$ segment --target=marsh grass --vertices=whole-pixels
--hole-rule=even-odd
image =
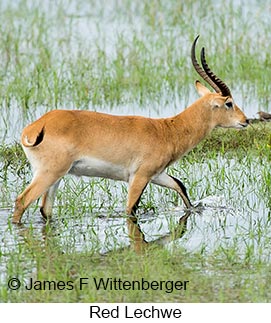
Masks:
[[[189,280],[189,289],[184,292],[167,293],[159,291],[140,292],[136,291],[117,291],[109,292],[96,289],[93,283],[84,290],[58,291],[7,291],[4,280],[0,294],[3,301],[52,302],[95,302],[144,302],[151,301],[198,302],[265,302],[269,300],[271,291],[266,285],[270,268],[270,243],[271,217],[267,214],[270,203],[270,174],[267,163],[270,158],[270,123],[259,123],[244,131],[236,131],[217,129],[178,164],[170,170],[175,176],[182,176],[193,200],[220,194],[224,196],[225,209],[220,205],[202,217],[195,215],[190,219],[188,230],[181,243],[173,244],[168,248],[150,247],[145,254],[138,256],[128,249],[124,237],[128,238],[121,221],[125,203],[127,190],[124,185],[98,180],[83,181],[67,177],[59,191],[55,209],[55,220],[49,225],[41,225],[36,219],[40,217],[38,209],[34,206],[26,216],[28,225],[22,229],[11,226],[5,237],[15,237],[15,241],[8,243],[17,246],[12,252],[4,236],[0,255],[9,277],[18,276],[25,284],[29,284],[29,279],[71,281],[77,286],[79,277],[105,277],[118,277],[132,281],[143,277],[147,280]],[[175,225],[176,211],[172,211],[180,202],[176,194],[164,189],[157,189],[151,185],[143,196],[141,208],[142,225],[148,240],[164,234],[166,222],[169,228]],[[20,148],[16,145],[5,149],[6,157],[15,156],[10,161],[8,175],[17,170],[12,164],[12,160],[19,162],[16,157]],[[161,214],[167,221],[157,221],[149,227],[143,223]],[[98,254],[106,247],[112,252],[102,256]],[[196,245],[190,246],[195,232],[198,240]],[[36,228],[42,228],[39,234]]]
[[[54,241],[51,246],[47,245],[45,249],[33,248],[34,244],[29,244],[31,252],[37,257],[37,273],[33,273],[34,280],[39,280],[72,282],[74,289],[57,291],[53,290],[36,290],[28,291],[24,289],[17,291],[7,291],[3,287],[1,291],[2,300],[8,300],[14,302],[19,302],[23,300],[31,302],[140,302],[165,302],[227,302],[231,301],[240,302],[266,302],[270,297],[271,290],[266,284],[271,275],[265,272],[267,268],[260,263],[252,267],[236,257],[236,253],[230,256],[227,249],[225,254],[220,250],[211,257],[204,257],[200,254],[190,254],[179,248],[173,253],[161,248],[152,248],[143,256],[139,256],[128,250],[113,253],[108,256],[100,257],[94,254],[84,253],[79,254],[73,253],[67,255],[55,249]],[[119,278],[130,281],[139,280],[143,277],[148,281],[161,281],[166,279],[175,281],[180,280],[189,280],[187,291],[174,291],[170,293],[163,291],[140,291],[134,290],[130,291],[116,290],[105,291],[101,289],[97,290],[93,282],[93,278]],[[89,278],[89,284],[80,290],[79,281],[81,277]],[[25,279],[23,284],[30,285],[29,279]],[[16,259],[12,269],[15,273]]]
[[[253,51],[263,49],[265,39],[261,31],[267,30],[266,20],[257,21],[257,28],[250,30],[258,16],[252,15],[249,9],[243,10],[229,1],[229,9],[222,15],[217,15],[217,6],[210,0],[206,6],[207,10],[203,10],[198,2],[186,1],[181,4],[175,3],[168,5],[163,2],[153,1],[134,4],[130,1],[120,4],[116,1],[112,1],[110,6],[100,6],[95,0],[91,5],[79,0],[76,5],[73,1],[54,3],[50,11],[46,3],[21,0],[16,6],[4,5],[1,11],[1,52],[3,58],[1,62],[1,101],[8,108],[16,101],[22,110],[29,114],[35,107],[44,106],[48,108],[77,107],[81,108],[110,106],[134,102],[140,105],[161,100],[161,93],[167,93],[168,100],[172,100],[176,94],[184,96],[188,85],[195,76],[191,70],[188,45],[198,32],[204,35],[204,43],[208,49],[208,59],[221,77],[226,79],[230,86],[236,88],[240,87],[241,94],[245,96],[251,90],[268,104],[270,96],[270,74],[261,71],[270,69],[270,59],[268,52],[262,50],[260,55]],[[259,8],[258,14],[265,14],[265,8]],[[85,34],[89,27],[92,32],[88,38]],[[240,32],[236,34],[236,29],[242,26]],[[222,38],[223,47],[213,44],[220,44]],[[216,34],[208,31],[216,30]],[[253,39],[254,47],[250,46]],[[255,83],[262,86],[254,87]],[[227,28],[226,35],[223,28]],[[194,14],[195,10],[200,16]],[[232,25],[229,21],[237,23]],[[26,22],[24,16],[28,17]]]
[[[128,237],[123,216],[127,192],[126,185],[105,180],[84,180],[67,177],[58,191],[53,221],[48,226],[41,221],[37,205],[33,205],[25,215],[25,224],[21,227],[11,226],[10,216],[14,200],[31,179],[30,167],[18,143],[22,128],[46,111],[58,108],[98,110],[118,114],[137,114],[155,117],[164,117],[178,113],[197,99],[192,83],[198,77],[190,66],[190,46],[195,36],[200,33],[200,47],[205,45],[208,64],[229,85],[236,100],[248,115],[254,118],[258,110],[270,111],[271,60],[267,42],[270,28],[270,7],[265,2],[251,1],[249,6],[230,0],[225,2],[205,1],[203,6],[201,1],[75,1],[71,0],[56,2],[19,0],[0,2],[0,106],[0,219],[1,223],[0,252],[0,301],[5,302],[165,302],[270,302],[270,238],[271,234],[270,193],[271,182],[270,171],[271,123],[258,123],[244,131],[216,129],[212,134],[169,171],[184,181],[193,202],[211,196],[222,197],[222,205],[206,208],[202,216],[195,214],[189,220],[186,235],[165,248],[151,247],[140,257],[127,248]],[[189,280],[189,290],[180,293],[150,292],[97,291],[92,285],[82,291],[76,288],[71,291],[12,291],[7,288],[8,277],[17,277],[27,284],[29,279],[73,281],[76,286],[79,277],[119,277],[129,280],[144,278],[148,280]],[[141,224],[149,241],[162,235],[175,225],[182,211],[177,193],[150,185],[143,196],[140,211]],[[101,255],[104,250],[113,252]]]

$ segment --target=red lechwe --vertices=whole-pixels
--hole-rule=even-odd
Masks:
[[[226,84],[213,73],[208,66],[205,59],[204,47],[201,51],[201,67],[196,59],[195,52],[197,37],[193,42],[191,54],[193,66],[198,73],[216,92],[212,92],[196,80],[195,84],[200,98],[178,115],[172,117],[156,119],[139,116],[118,116],[96,112],[75,110],[55,110],[47,113],[24,129],[21,138],[23,149],[33,168],[33,179],[29,186],[17,197],[12,223],[20,223],[23,213],[32,202],[42,196],[41,213],[46,218],[51,216],[55,193],[61,178],[68,173],[80,176],[101,177],[128,182],[127,214],[131,215],[135,213],[142,193],[149,182],[165,187],[173,189],[179,193],[187,208],[193,207],[182,182],[166,173],[167,167],[179,159],[194,147],[216,127],[235,128],[244,128],[249,124],[245,115],[234,102],[230,91]]]

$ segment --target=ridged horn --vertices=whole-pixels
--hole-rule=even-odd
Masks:
[[[191,51],[191,55],[192,63],[195,69],[200,76],[218,93],[220,93],[224,96],[230,96],[231,98],[231,94],[230,90],[226,84],[212,72],[207,63],[205,57],[205,51],[204,47],[202,48],[201,53],[201,62],[202,68],[197,61],[195,53],[195,49],[197,41],[199,37],[199,34],[195,39],[192,45]]]
[[[207,63],[205,57],[205,51],[204,46],[201,51],[201,63],[204,70],[209,77],[219,88],[221,92],[222,96],[230,96],[231,98],[231,94],[230,90],[226,84],[212,72]]]
[[[215,83],[202,68],[199,64],[196,58],[195,49],[197,41],[199,37],[199,34],[195,39],[192,45],[191,52],[191,57],[192,63],[197,73],[218,93],[222,91],[220,89]]]

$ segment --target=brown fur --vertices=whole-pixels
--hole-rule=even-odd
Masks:
[[[197,80],[196,87],[202,97],[182,112],[174,117],[159,119],[147,118],[139,116],[116,116],[95,112],[75,110],[56,110],[49,112],[23,130],[21,140],[25,152],[33,168],[34,177],[30,185],[17,198],[13,218],[13,223],[19,223],[26,208],[36,199],[43,195],[41,211],[44,217],[51,216],[54,192],[60,179],[69,172],[77,173],[76,165],[85,157],[105,162],[112,167],[112,173],[106,173],[105,177],[126,180],[129,184],[127,207],[127,213],[130,215],[134,213],[142,193],[147,184],[151,181],[156,184],[174,189],[178,192],[188,208],[192,206],[182,183],[164,173],[166,168],[193,148],[216,126],[225,127],[241,128],[247,126],[247,119],[243,112],[234,104],[231,98],[222,96],[217,93],[212,93]],[[127,175],[122,178],[117,177],[118,168]],[[232,102],[233,108],[226,107],[226,102]],[[84,172],[89,165],[81,167],[80,171]],[[101,168],[98,173],[102,172]]]

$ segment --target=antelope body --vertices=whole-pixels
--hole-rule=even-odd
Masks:
[[[34,176],[29,186],[17,197],[12,222],[19,223],[26,208],[42,195],[41,213],[46,218],[51,216],[55,192],[62,177],[68,173],[80,176],[101,177],[128,182],[127,215],[134,215],[142,193],[149,182],[173,189],[179,193],[187,208],[193,207],[182,182],[166,173],[166,168],[192,149],[216,127],[245,128],[248,124],[247,118],[234,102],[229,89],[209,68],[205,60],[204,47],[201,52],[202,69],[195,58],[195,47],[198,36],[191,47],[192,62],[198,74],[208,82],[216,92],[211,92],[197,80],[196,89],[201,97],[178,115],[168,118],[155,119],[138,116],[116,116],[96,112],[76,110],[54,110],[45,114],[39,119],[25,128],[22,133],[21,142],[26,155],[32,165]]]

